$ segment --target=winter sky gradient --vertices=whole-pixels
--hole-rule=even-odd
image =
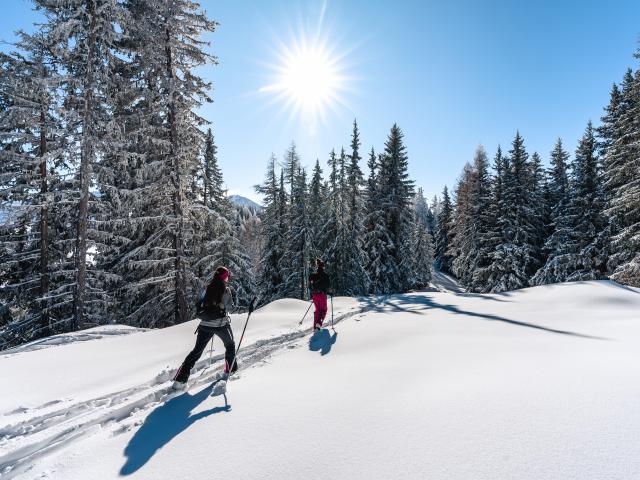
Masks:
[[[523,135],[529,152],[538,151],[546,162],[556,137],[562,137],[568,149],[573,150],[589,118],[597,123],[608,100],[611,83],[621,79],[626,67],[638,65],[633,57],[640,33],[640,3],[635,0],[593,1],[403,1],[354,0],[349,2],[272,0],[215,1],[202,0],[203,8],[221,25],[211,37],[213,53],[219,57],[220,65],[207,67],[205,76],[214,83],[214,103],[204,107],[204,116],[212,121],[222,169],[230,191],[257,199],[252,186],[262,181],[271,151],[280,157],[293,139],[298,146],[304,165],[311,166],[317,157],[324,163],[332,147],[348,146],[353,118],[359,121],[364,152],[381,149],[391,124],[396,121],[404,130],[413,179],[431,196],[447,184],[451,187],[466,160],[471,162],[476,145],[482,143],[492,157],[498,142],[507,150],[517,128]],[[319,45],[340,76],[338,99],[322,110],[324,118],[314,122],[309,114],[295,114],[293,107],[267,87],[276,83],[284,52],[304,43],[312,50]],[[38,17],[27,0],[2,1],[0,39],[12,42],[14,29],[23,28],[28,31]]]

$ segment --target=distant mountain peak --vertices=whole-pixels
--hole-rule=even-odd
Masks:
[[[262,206],[248,198],[244,197],[240,195],[231,195],[227,197],[232,203],[238,206],[244,206],[258,210],[262,210]]]

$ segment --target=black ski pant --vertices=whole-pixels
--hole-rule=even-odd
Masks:
[[[188,379],[192,368],[201,356],[207,345],[214,335],[218,336],[222,341],[225,347],[225,371],[228,371],[232,363],[234,363],[232,370],[234,373],[237,369],[237,362],[234,362],[235,358],[235,344],[232,330],[230,325],[222,327],[199,327],[197,331],[197,336],[196,343],[193,349],[187,356],[175,375],[174,380],[185,383]]]

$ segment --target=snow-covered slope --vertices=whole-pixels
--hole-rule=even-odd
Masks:
[[[640,411],[636,406],[640,393],[640,292],[608,282],[587,282],[533,288],[507,294],[487,295],[447,292],[429,292],[361,300],[336,299],[334,306],[340,323],[316,336],[296,327],[308,304],[293,300],[278,301],[258,311],[248,327],[240,375],[228,385],[228,407],[222,397],[210,397],[210,379],[220,367],[221,346],[216,345],[215,364],[206,369],[209,354],[204,355],[188,392],[163,402],[171,372],[193,344],[193,322],[171,328],[28,349],[0,357],[0,478],[107,479],[113,478],[168,479],[232,478],[237,479],[375,479],[380,478],[437,479],[640,479]],[[240,332],[243,317],[236,317],[233,330]]]
[[[262,209],[262,206],[250,199],[239,195],[230,195],[228,198],[232,203],[240,207],[245,206],[252,208],[258,211]]]

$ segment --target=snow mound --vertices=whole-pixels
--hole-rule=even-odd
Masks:
[[[26,343],[17,347],[5,350],[0,353],[3,355],[21,353],[76,342],[95,340],[110,336],[125,335],[147,331],[149,329],[114,324],[94,327],[80,331],[55,335],[49,337]]]
[[[288,298],[274,301],[256,310],[258,312],[265,314],[271,314],[275,313],[279,315],[285,313],[289,313],[293,311],[298,312],[302,308],[307,308],[310,302],[297,299],[292,299]]]

